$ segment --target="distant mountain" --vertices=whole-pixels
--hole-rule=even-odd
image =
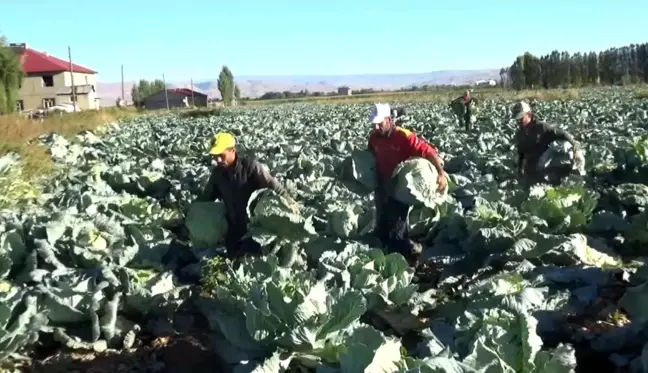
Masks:
[[[429,85],[459,85],[472,83],[478,80],[487,79],[494,79],[499,80],[499,69],[485,69],[481,70],[449,70],[412,74],[378,74],[356,75],[327,75],[289,76],[243,76],[235,78],[236,83],[240,88],[242,97],[258,97],[269,91],[284,91],[297,92],[304,90],[326,92],[336,91],[339,86],[348,86],[352,89],[360,89],[365,88],[393,90],[414,86]],[[104,106],[112,106],[121,95],[121,83],[106,83],[98,82],[98,90]],[[207,94],[211,97],[220,98],[216,79],[212,80],[194,81],[194,89]],[[130,92],[134,82],[130,81],[123,83],[127,100],[131,101]],[[169,86],[179,88],[190,88],[190,82],[170,82]]]

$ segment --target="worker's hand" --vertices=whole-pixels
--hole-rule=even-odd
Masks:
[[[447,180],[445,172],[444,172],[440,174],[438,178],[438,191],[439,193],[443,193],[446,190],[447,186]]]
[[[579,162],[579,163],[584,161],[582,153],[580,150],[578,150],[574,152],[574,161]]]

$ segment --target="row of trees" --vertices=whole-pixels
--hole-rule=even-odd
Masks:
[[[634,44],[618,48],[613,48],[600,52],[579,53],[571,54],[567,52],[554,51],[549,54],[539,57],[527,52],[517,57],[511,66],[500,70],[500,77],[502,86],[518,89],[561,88],[579,87],[597,85],[621,85],[625,84],[648,83],[648,43]]]
[[[18,58],[11,48],[7,46],[6,39],[0,34],[0,115],[8,114],[14,112],[17,107],[18,94],[24,74],[23,73],[21,64]]]
[[[159,92],[165,90],[166,86],[163,80],[158,79],[151,81],[141,79],[140,81],[134,84],[131,90],[131,94],[132,100],[135,105],[139,105],[142,100],[151,95]]]

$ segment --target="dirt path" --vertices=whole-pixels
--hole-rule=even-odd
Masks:
[[[31,366],[25,368],[21,371],[32,373],[136,373],[141,372],[154,373],[179,373],[183,372],[196,373],[221,372],[225,373],[229,370],[212,348],[207,335],[177,335],[153,338],[128,351],[109,351],[101,353],[60,352],[40,362],[33,362]]]

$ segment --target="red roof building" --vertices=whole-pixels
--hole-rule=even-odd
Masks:
[[[38,51],[28,48],[26,44],[10,44],[10,46],[20,58],[25,74],[49,74],[70,71],[70,66],[69,62],[50,55],[46,53]],[[72,69],[74,73],[96,74],[97,72],[83,66],[72,64]]]

